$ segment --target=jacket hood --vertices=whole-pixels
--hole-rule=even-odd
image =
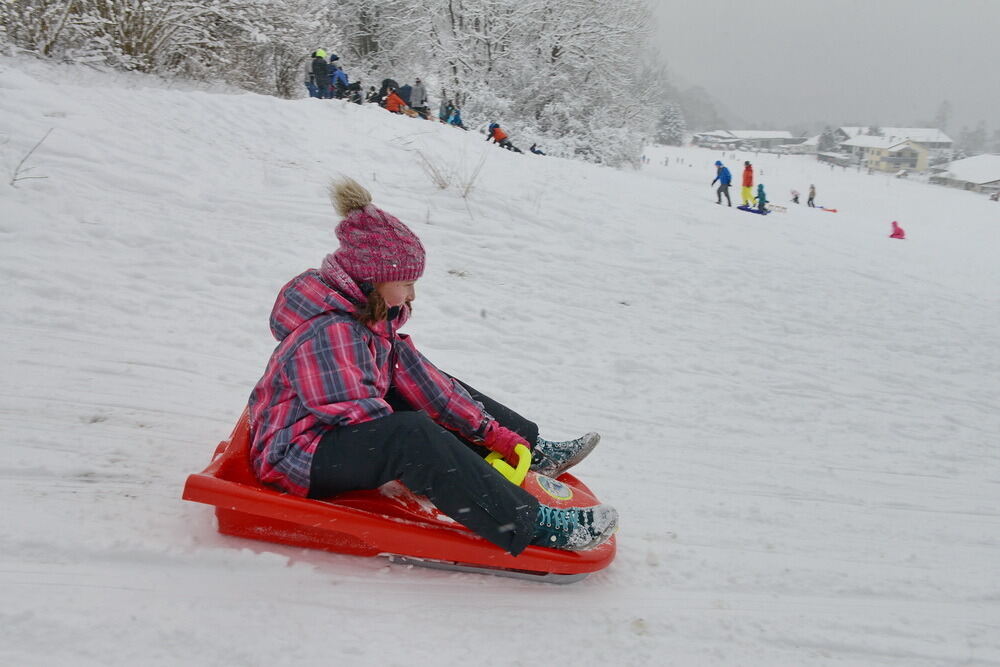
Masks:
[[[330,314],[340,314],[354,319],[356,314],[362,311],[368,299],[357,285],[332,258],[331,254],[323,263],[322,269],[309,269],[291,280],[280,290],[270,315],[270,329],[276,340],[281,341],[303,324],[319,316]],[[369,328],[378,335],[389,337],[394,329],[401,327],[409,317],[410,309],[405,306],[391,324],[385,321],[373,324]]]
[[[281,341],[304,323],[318,316],[330,313],[340,313],[350,316],[362,306],[354,303],[344,294],[325,282],[321,273],[316,269],[310,269],[290,280],[280,291],[271,312],[270,321],[271,331],[276,340]]]

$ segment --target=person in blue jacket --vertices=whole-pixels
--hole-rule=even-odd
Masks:
[[[452,109],[451,114],[448,120],[448,123],[453,126],[459,127],[464,130],[469,129],[464,126],[461,116],[461,110],[455,105]]]
[[[334,99],[341,99],[346,96],[349,84],[349,77],[343,69],[336,65],[330,64],[330,76]]]
[[[731,199],[729,193],[729,189],[732,179],[730,171],[724,166],[722,162],[717,160],[715,163],[717,170],[717,175],[710,185],[714,185],[718,180],[719,184],[717,191],[717,204],[721,204],[722,195],[724,194],[728,204],[731,208]]]

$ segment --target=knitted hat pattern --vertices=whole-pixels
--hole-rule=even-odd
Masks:
[[[369,193],[354,181],[345,181],[333,187],[331,194],[338,211],[345,216],[334,230],[341,246],[333,253],[333,258],[354,281],[375,283],[416,280],[422,276],[425,266],[425,249],[416,235],[397,218],[373,205]]]

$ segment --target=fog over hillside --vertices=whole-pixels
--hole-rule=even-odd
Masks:
[[[740,119],[763,128],[782,129],[827,124],[912,126],[935,120],[943,101],[951,103],[945,129],[956,138],[964,126],[971,129],[984,120],[989,133],[1000,129],[996,108],[1000,108],[1000,90],[989,73],[999,58],[995,32],[1000,23],[1000,4],[991,0],[962,0],[950,3],[916,3],[906,0],[828,0],[804,3],[796,0],[764,0],[750,4],[740,0],[719,0],[707,3],[679,3],[658,0],[659,34],[658,46],[679,82],[697,83]]]

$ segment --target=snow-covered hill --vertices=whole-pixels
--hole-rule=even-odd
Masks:
[[[829,168],[806,158],[759,156],[772,200],[816,183],[819,203],[839,209],[836,214],[796,207],[764,218],[714,204],[712,161],[724,158],[736,174],[747,155],[652,147],[644,170],[632,172],[507,152],[484,143],[482,135],[334,101],[280,99],[191,89],[147,78],[1,58],[0,63],[0,368],[0,599],[0,663],[12,665],[425,665],[456,664],[887,665],[1000,664],[1000,345],[1000,206],[967,193]],[[209,508],[179,500],[185,475],[205,467],[217,442],[228,434],[273,346],[266,322],[277,288],[333,248],[336,219],[324,192],[331,176],[352,175],[420,235],[430,254],[409,331],[435,363],[537,420],[550,438],[599,429],[605,440],[577,473],[622,513],[618,559],[609,569],[569,588],[420,569],[219,537]],[[51,127],[52,131],[17,173],[41,178],[9,183],[21,159]],[[887,239],[893,218],[908,231],[906,242]],[[427,162],[450,183],[436,188]]]

